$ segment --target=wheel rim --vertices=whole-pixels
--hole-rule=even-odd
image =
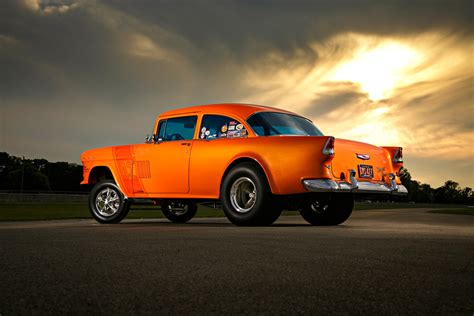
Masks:
[[[250,178],[246,177],[241,177],[236,180],[232,185],[230,192],[230,197],[231,203],[233,207],[237,212],[242,213],[246,213],[252,210],[256,202],[257,196],[257,190],[254,182]]]
[[[95,201],[97,211],[101,216],[108,217],[112,216],[118,212],[120,205],[120,197],[117,191],[110,188],[105,188],[97,194]]]
[[[187,213],[188,211],[189,206],[186,203],[185,205],[181,207],[177,207],[170,204],[166,206],[167,210],[171,213],[176,216],[181,216]]]
[[[327,203],[321,203],[318,201],[314,201],[314,202],[310,204],[310,208],[314,213],[321,214],[325,213],[329,206]]]

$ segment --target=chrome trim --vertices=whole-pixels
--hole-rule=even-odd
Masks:
[[[370,155],[366,154],[364,154],[356,153],[356,157],[359,159],[364,160],[370,160]]]
[[[358,181],[355,177],[355,171],[351,169],[349,172],[350,182],[344,181],[336,181],[328,179],[311,179],[303,180],[303,184],[308,191],[315,192],[341,192],[364,193],[382,193],[398,195],[406,195],[409,191],[402,185],[395,184],[395,179],[391,179],[390,183],[366,181]]]
[[[325,155],[334,156],[335,152],[334,147],[335,143],[333,143],[333,147],[330,149],[326,149],[330,141],[335,142],[335,138],[331,136],[329,136],[325,143],[323,147],[322,153]]]
[[[350,188],[351,190],[358,189],[359,185],[359,184],[356,178],[356,171],[352,169],[349,169],[349,176],[351,185]]]
[[[257,188],[254,182],[250,178],[246,177],[241,177],[236,180],[232,185],[230,191],[230,200],[234,210],[240,213],[246,213],[252,210],[257,200]]]

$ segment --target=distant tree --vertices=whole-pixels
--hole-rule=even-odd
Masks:
[[[465,187],[459,192],[460,202],[463,203],[472,205],[474,201],[474,195],[471,188],[469,187]]]
[[[474,195],[471,188],[461,188],[458,183],[452,180],[447,180],[442,187],[434,189],[428,184],[423,184],[418,181],[412,180],[412,176],[407,169],[403,167],[400,173],[400,179],[402,183],[408,190],[408,199],[409,201],[429,203],[435,202],[440,203],[461,203],[470,205],[474,204]]]
[[[0,189],[5,190],[21,190],[22,176],[23,178],[23,190],[44,190],[67,191],[75,191],[86,190],[79,185],[82,179],[82,166],[65,162],[49,162],[45,159],[24,159],[19,157],[11,156],[5,152],[0,152]]]
[[[434,189],[428,184],[421,184],[419,188],[419,189],[417,197],[417,201],[420,202],[430,203],[434,202]]]
[[[52,190],[59,191],[78,191],[82,189],[80,183],[82,180],[82,166],[76,164],[72,164],[65,162],[57,162],[55,163],[48,163],[45,168],[44,173],[48,176]]]
[[[444,185],[440,187],[435,190],[435,201],[441,203],[455,203],[460,202],[460,191],[459,184],[456,182],[451,180],[447,180]]]
[[[8,189],[15,190],[31,190],[50,190],[49,182],[47,177],[36,169],[30,165],[25,165],[24,170],[20,169],[16,169],[8,173],[6,177],[6,180],[9,185]],[[23,174],[23,187],[22,186],[22,172]]]

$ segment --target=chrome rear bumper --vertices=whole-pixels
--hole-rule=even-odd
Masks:
[[[389,174],[390,183],[367,181],[358,181],[355,177],[355,171],[350,170],[350,181],[336,181],[328,179],[313,179],[303,180],[303,184],[308,191],[315,192],[341,192],[364,193],[381,193],[397,195],[406,195],[408,192],[405,186],[395,183],[395,177],[393,174]]]

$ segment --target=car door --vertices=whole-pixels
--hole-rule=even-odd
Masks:
[[[247,129],[240,121],[234,118],[227,116],[215,114],[204,114],[201,121],[198,138],[193,145],[193,151],[190,163],[190,192],[193,196],[208,197],[216,197],[219,193],[223,172],[228,164],[236,154],[245,150],[243,141],[248,135]]]
[[[139,183],[134,180],[134,193],[138,194],[143,193],[150,195],[158,194],[187,193],[189,190],[189,163],[197,119],[197,115],[176,117],[160,120],[156,134],[154,143],[139,145],[135,147],[134,154],[135,158],[133,168],[134,179],[140,179]]]

